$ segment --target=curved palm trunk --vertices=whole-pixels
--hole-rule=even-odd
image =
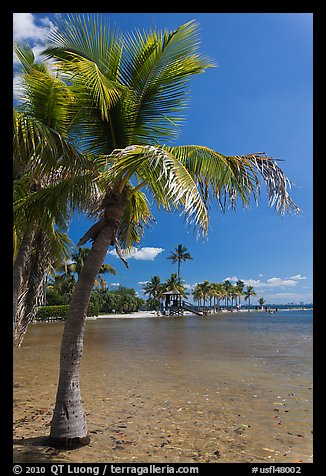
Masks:
[[[44,279],[47,273],[49,261],[49,255],[46,236],[41,229],[33,239],[28,259],[25,264],[25,268],[23,272],[22,283],[19,290],[14,337],[16,346],[20,347],[22,343],[29,324],[34,318],[37,306],[40,305],[43,299],[44,283]]]
[[[23,275],[27,260],[30,251],[32,240],[32,233],[26,232],[22,240],[21,245],[14,264],[13,269],[13,331],[15,331],[16,325],[18,304],[19,292],[21,286],[23,281]]]
[[[90,295],[94,282],[106,255],[109,246],[115,242],[116,229],[122,215],[123,208],[120,204],[120,211],[115,205],[114,218],[100,230],[95,239],[92,247],[82,269],[72,297],[68,315],[66,320],[62,339],[60,355],[60,372],[54,413],[51,425],[50,440],[54,446],[67,447],[73,447],[88,444],[90,440],[88,433],[86,420],[83,410],[80,391],[79,373],[80,361],[82,356],[85,321]]]

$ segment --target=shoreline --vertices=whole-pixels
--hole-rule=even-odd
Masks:
[[[158,315],[156,311],[138,311],[133,313],[101,314],[97,316],[92,316],[86,317],[86,320],[109,319],[128,319],[151,318],[158,318],[171,317],[160,314]],[[276,308],[279,310],[275,313],[272,307],[271,312],[259,309],[249,309],[231,310],[221,309],[220,311],[208,314],[206,317],[210,315],[233,314],[238,313],[247,313],[256,312],[270,314],[276,314],[281,311],[294,311],[298,310],[303,311],[313,311],[313,308],[303,308],[300,307],[296,308]],[[194,314],[186,310],[183,317],[193,316]]]

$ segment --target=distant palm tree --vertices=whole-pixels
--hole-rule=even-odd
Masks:
[[[72,262],[69,264],[67,266],[70,272],[76,272],[79,277],[85,261],[89,254],[90,250],[88,247],[83,248],[79,247],[77,252],[72,254]],[[101,275],[108,273],[115,275],[117,274],[115,268],[109,264],[102,264],[100,268],[97,276],[97,280],[101,283]]]
[[[216,301],[217,299],[218,307],[220,307],[220,301],[224,296],[223,284],[221,283],[211,283],[213,296],[214,298],[214,309],[216,306]]]
[[[170,256],[167,257],[167,259],[171,260],[173,264],[177,262],[178,264],[178,268],[177,275],[180,280],[180,266],[182,261],[187,262],[185,261],[191,260],[193,259],[185,246],[179,244],[177,248],[176,247],[174,252],[171,252]]]
[[[266,301],[265,300],[262,296],[261,298],[259,298],[258,302],[261,307],[262,310],[263,308],[263,307]]]
[[[194,289],[192,295],[193,293],[193,298],[195,302],[198,302],[198,305],[201,306],[202,306],[202,301],[203,295],[202,290],[198,284],[197,284]]]
[[[178,277],[176,273],[172,273],[170,277],[170,278],[167,279],[163,285],[164,287],[164,291],[174,291],[179,292],[182,296],[186,297],[188,295],[187,294],[183,285],[181,281]]]
[[[239,303],[238,301],[239,307],[241,304],[241,296],[243,296],[244,292],[244,288],[245,284],[244,281],[240,280],[237,280],[236,284],[237,292],[239,299]]]
[[[252,296],[256,296],[256,292],[254,290],[253,286],[247,286],[246,290],[245,291],[245,295],[244,299],[249,302],[249,308],[250,306],[250,297]]]
[[[206,301],[207,299],[211,294],[212,287],[211,289],[211,282],[210,284],[207,280],[203,282],[198,284],[195,289],[198,288],[200,289],[200,293],[203,300],[204,307],[206,307]]]
[[[158,276],[153,276],[150,281],[143,285],[144,294],[148,294],[154,299],[159,299],[161,294],[163,290],[163,286],[161,282],[160,281],[160,277]]]
[[[226,308],[227,306],[228,308],[229,300],[231,297],[233,290],[233,286],[230,280],[225,280],[223,284],[224,292],[225,304]]]

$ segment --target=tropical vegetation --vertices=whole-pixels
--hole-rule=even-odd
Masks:
[[[15,229],[19,238],[16,256],[16,296],[20,291],[27,260],[24,230],[51,230],[52,235],[67,223],[72,211],[78,210],[96,221],[79,241],[78,248],[91,240],[93,244],[84,263],[73,291],[62,338],[59,380],[55,408],[51,424],[52,445],[73,446],[90,442],[80,394],[79,367],[83,349],[85,318],[94,284],[110,246],[114,248],[127,267],[122,251],[140,242],[145,226],[152,223],[151,203],[166,211],[179,210],[200,235],[208,234],[209,211],[215,201],[223,211],[240,203],[248,207],[252,198],[257,199],[263,181],[266,186],[270,206],[282,213],[298,210],[287,192],[289,181],[275,160],[262,153],[228,156],[204,146],[194,145],[165,145],[176,138],[183,118],[183,111],[189,97],[188,86],[191,77],[204,72],[214,64],[199,52],[198,25],[191,21],[173,31],[153,31],[122,34],[112,28],[99,16],[73,14],[65,16],[52,31],[45,57],[51,59],[53,72],[25,71],[25,78],[31,78],[32,87],[27,90],[23,103],[41,105],[39,109],[15,112],[15,162],[23,165],[16,179],[15,212]],[[201,299],[207,300],[207,291]]]
[[[193,291],[193,300],[201,307],[205,307],[209,306],[211,308],[218,309],[222,307],[227,308],[241,307],[241,297],[249,301],[249,308],[250,306],[250,297],[256,295],[253,287],[248,285],[246,289],[243,281],[239,280],[233,285],[230,280],[226,280],[221,283],[217,283],[206,281],[196,284]]]

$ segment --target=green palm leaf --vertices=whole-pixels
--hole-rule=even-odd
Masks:
[[[121,150],[116,150],[110,157],[116,159],[110,169],[102,174],[102,179],[104,184],[118,187],[121,193],[133,175],[137,176],[138,181],[150,191],[158,206],[168,210],[182,208],[182,214],[184,214],[189,222],[193,224],[204,233],[207,233],[208,221],[207,210],[197,187],[193,179],[185,167],[172,154],[160,147],[134,145]]]
[[[183,119],[181,113],[188,100],[186,88],[189,79],[192,75],[204,72],[207,67],[213,66],[212,62],[198,53],[198,24],[194,22],[189,22],[174,31],[150,31],[149,33],[137,31],[135,33],[126,35],[126,49],[122,57],[121,68],[121,82],[130,88],[133,92],[133,105],[132,114],[129,118],[133,123],[134,134],[133,143],[142,143],[150,138],[155,141],[163,137],[172,137],[178,132],[176,127]]]
[[[234,207],[238,198],[242,201],[243,205],[249,205],[251,195],[257,200],[260,189],[260,178],[265,182],[269,198],[269,206],[274,206],[281,214],[292,211],[296,213],[300,211],[294,203],[287,192],[287,186],[292,185],[275,160],[261,153],[239,156],[226,156],[204,146],[190,145],[192,146],[164,147],[167,151],[175,156],[187,169],[200,189],[205,203],[209,205],[211,198],[216,198],[223,210],[229,205]]]
[[[79,169],[85,170],[95,168],[93,157],[80,153],[72,142],[36,118],[26,113],[14,110],[13,117],[13,123],[14,129],[13,134],[14,176],[19,177],[24,169],[32,172],[34,177],[42,177],[48,181],[52,178],[58,180],[58,173],[63,178],[78,173]]]
[[[144,233],[144,227],[150,225],[154,219],[150,211],[150,204],[145,194],[138,190],[133,189],[129,185],[129,199],[124,210],[123,216],[118,228],[118,239],[124,249],[130,249],[135,243],[139,243]]]
[[[46,228],[56,223],[60,227],[66,227],[67,222],[73,210],[88,211],[94,201],[99,200],[99,190],[93,172],[87,172],[78,176],[69,177],[48,185],[41,189],[31,193],[24,197],[17,200],[14,204],[14,219],[16,224],[20,223],[26,227],[33,227],[36,221],[39,227]]]
[[[59,69],[64,72],[69,80],[73,80],[74,84],[82,95],[88,96],[100,111],[102,120],[110,122],[109,112],[112,107],[119,99],[124,90],[123,86],[116,81],[117,72],[119,67],[122,50],[121,42],[116,34],[100,16],[92,15],[69,15],[61,20],[59,29],[50,34],[51,46],[43,52],[46,57],[56,58]]]

